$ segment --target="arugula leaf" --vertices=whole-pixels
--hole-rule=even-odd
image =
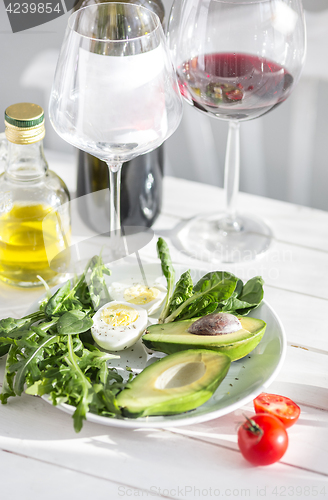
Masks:
[[[115,395],[127,385],[123,381],[122,377],[116,372],[111,369],[108,369],[106,362],[102,362],[102,366],[98,372],[98,384],[94,384],[93,386],[98,398],[94,398],[90,406],[90,410],[104,416],[114,416],[120,414],[120,410],[116,402]]]
[[[89,289],[90,296],[93,304],[94,309],[98,308],[103,304],[110,301],[110,297],[106,283],[105,284],[104,274],[109,275],[111,274],[110,270],[105,266],[102,260],[101,256],[94,256],[91,260],[90,264],[91,270]]]
[[[8,336],[12,332],[17,331],[17,332],[24,329],[28,329],[33,323],[41,320],[45,318],[45,313],[38,311],[19,319],[16,319],[11,317],[5,318],[0,320],[0,336]]]
[[[44,313],[39,311],[19,319],[15,319],[10,317],[0,320],[0,357],[8,353],[10,348],[10,345],[14,343],[13,339],[22,337],[34,322],[39,321],[45,317]]]
[[[32,378],[38,378],[41,370],[37,367],[37,363],[43,356],[43,351],[45,347],[52,343],[56,341],[56,335],[53,335],[42,342],[40,345],[32,346],[30,350],[26,349],[26,357],[22,360],[18,369],[15,365],[10,367],[8,371],[15,371],[14,366],[17,371],[15,376],[13,388],[16,395],[21,395],[22,391],[23,392],[25,380],[25,376],[28,370],[31,372],[32,370]]]
[[[70,293],[71,287],[70,281],[67,281],[64,285],[56,291],[48,301],[46,306],[45,308],[45,312],[48,317],[50,317],[58,313],[58,312],[61,308],[63,303]]]
[[[95,311],[94,307],[103,300],[109,300],[109,295],[104,276],[111,273],[104,265],[100,257],[95,257],[89,262],[81,276],[76,278],[75,283],[67,282],[52,295],[42,302],[40,311],[21,319],[6,318],[0,322],[0,352],[8,351],[4,382],[0,398],[2,403],[6,403],[9,397],[20,395],[26,386],[26,393],[40,396],[48,393],[54,405],[65,402],[76,407],[74,415],[74,425],[76,432],[80,430],[87,411],[93,411],[99,414],[109,416],[121,414],[114,397],[125,385],[121,376],[112,368],[108,368],[107,363],[109,359],[116,356],[102,352],[94,346],[87,343],[88,339],[85,333],[80,339],[79,334],[89,331],[93,323],[91,316]]]
[[[12,374],[9,370],[10,366],[17,362],[17,357],[18,347],[14,345],[11,345],[8,354],[6,362],[5,373],[2,389],[2,394],[1,392],[0,399],[2,404],[6,404],[9,397],[16,396],[13,385],[15,375],[14,371]]]
[[[81,398],[79,402],[73,415],[74,424],[74,428],[77,433],[82,429],[83,422],[86,418],[86,414],[89,409],[89,405],[92,399],[91,390],[92,390],[92,386],[89,379],[85,375],[80,368],[78,364],[76,356],[73,349],[73,344],[72,337],[68,335],[68,354],[66,358],[65,358],[69,366],[71,367],[80,386],[82,391]]]
[[[163,323],[169,312],[169,305],[173,290],[175,279],[175,271],[172,264],[169,248],[166,242],[160,237],[157,242],[157,252],[159,257],[161,261],[161,265],[163,273],[166,278],[167,282],[167,292],[165,304],[158,321],[159,323]]]

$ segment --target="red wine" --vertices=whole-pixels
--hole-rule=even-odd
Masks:
[[[293,78],[284,67],[270,60],[253,55],[240,53],[215,53],[200,55],[182,64],[178,69],[180,91],[187,101],[203,112],[210,113],[222,119],[236,119],[240,120],[254,118],[264,114],[285,100],[291,91],[293,83]]]

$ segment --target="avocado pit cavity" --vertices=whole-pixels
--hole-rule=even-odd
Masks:
[[[197,335],[214,335],[212,336],[229,334],[242,329],[241,323],[237,317],[232,314],[226,313],[215,313],[207,315],[194,322],[188,329],[188,332]]]
[[[190,384],[198,380],[205,374],[206,370],[206,366],[204,362],[200,361],[201,362],[195,361],[194,362],[182,363],[173,366],[169,368],[160,375],[157,379],[154,385],[156,389],[164,390],[172,388],[176,388],[185,386]]]

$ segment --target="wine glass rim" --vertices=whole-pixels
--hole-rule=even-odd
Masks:
[[[149,9],[142,6],[138,4],[127,2],[118,2],[104,2],[96,4],[89,5],[81,8],[76,11],[69,16],[68,23],[68,28],[73,32],[80,36],[85,38],[91,40],[99,41],[105,43],[113,43],[117,42],[120,43],[125,42],[129,42],[135,40],[139,40],[145,37],[147,37],[152,33],[160,29],[161,25],[160,19],[158,15]],[[148,12],[153,18],[155,22],[155,28],[142,35],[131,38],[125,39],[106,39],[85,35],[77,31],[74,27],[74,20],[80,12],[88,9],[95,8],[99,7],[103,5],[115,5],[113,4],[123,5],[127,5],[137,7],[137,8]]]

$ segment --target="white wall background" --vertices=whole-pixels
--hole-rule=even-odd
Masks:
[[[290,98],[274,111],[256,120],[243,123],[241,131],[241,190],[252,193],[328,210],[328,54],[328,0],[303,0],[307,16],[309,39],[309,47],[307,61],[300,83]],[[3,2],[0,2],[0,117],[7,106],[16,102],[28,101],[37,103],[47,109],[52,79],[56,60],[66,26],[68,14],[39,27],[16,34],[12,33]],[[227,137],[227,123],[207,117],[185,104],[182,122],[177,132],[166,143],[166,174],[222,186],[225,148]],[[58,152],[73,153],[73,149],[57,136],[48,123],[45,146]],[[168,16],[172,0],[163,0]]]

